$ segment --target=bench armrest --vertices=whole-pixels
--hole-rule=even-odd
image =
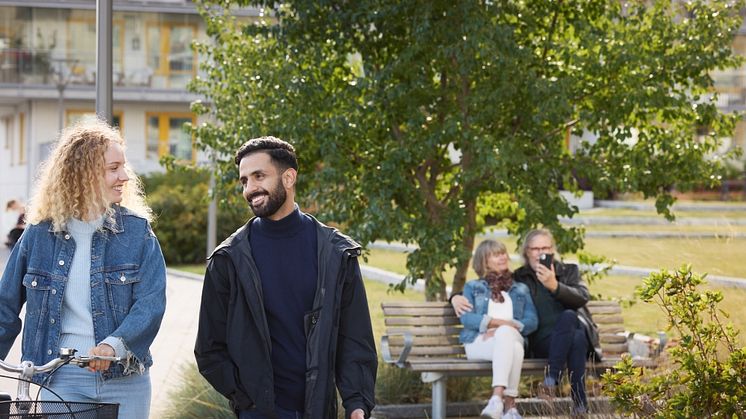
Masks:
[[[403,369],[406,365],[406,360],[411,350],[413,342],[413,335],[408,331],[401,334],[404,340],[402,350],[399,356],[398,360],[394,360],[391,354],[389,342],[389,336],[385,335],[381,337],[381,349],[383,360],[387,363],[394,363],[398,367]]]

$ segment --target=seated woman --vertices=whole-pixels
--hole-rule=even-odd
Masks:
[[[460,341],[464,344],[467,360],[492,360],[493,378],[492,383],[493,395],[480,415],[484,418],[521,418],[515,406],[524,354],[524,337],[536,330],[538,323],[537,313],[528,289],[524,284],[513,282],[508,263],[509,259],[506,248],[503,244],[493,240],[486,240],[477,247],[473,260],[473,267],[480,278],[466,283],[463,294],[472,308],[459,316],[464,327],[460,335]]]

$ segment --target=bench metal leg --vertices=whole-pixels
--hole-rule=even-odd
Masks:
[[[445,375],[437,373],[423,373],[421,377],[423,382],[428,383],[428,382],[432,383],[432,419],[446,419],[446,382],[447,378]]]

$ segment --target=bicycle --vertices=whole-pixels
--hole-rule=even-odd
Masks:
[[[37,399],[33,401],[30,395],[30,385],[35,374],[49,372],[51,377],[60,367],[70,364],[83,368],[88,366],[92,360],[101,360],[118,362],[122,359],[118,357],[94,356],[75,356],[76,349],[61,348],[58,357],[43,365],[35,366],[31,361],[23,361],[18,366],[0,360],[0,369],[13,373],[18,373],[18,377],[9,377],[18,380],[18,387],[16,400],[11,400],[10,395],[6,393],[0,393],[0,419],[8,418],[29,419],[117,419],[118,415],[119,403],[72,402],[65,401],[45,385],[47,378],[40,386],[58,397],[61,401],[41,401]]]

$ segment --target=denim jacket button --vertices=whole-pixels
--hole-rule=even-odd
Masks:
[[[50,348],[47,352],[48,355],[51,355],[52,354],[52,350]]]
[[[71,236],[69,234],[65,234],[64,238],[66,239],[64,240],[69,240]]]
[[[31,282],[32,287],[36,287],[37,286],[37,282],[35,279],[33,282],[32,280],[32,284]]]
[[[120,278],[121,283],[122,282],[125,282],[126,280],[125,274],[124,276],[123,274]]]
[[[51,320],[50,318],[50,323],[53,324],[55,323],[55,319],[53,317]]]
[[[58,264],[61,266],[63,266],[65,264],[64,260],[59,260]]]
[[[51,291],[52,295],[56,295],[57,292],[56,289],[52,289]],[[31,284],[34,285],[35,287],[35,284]]]

